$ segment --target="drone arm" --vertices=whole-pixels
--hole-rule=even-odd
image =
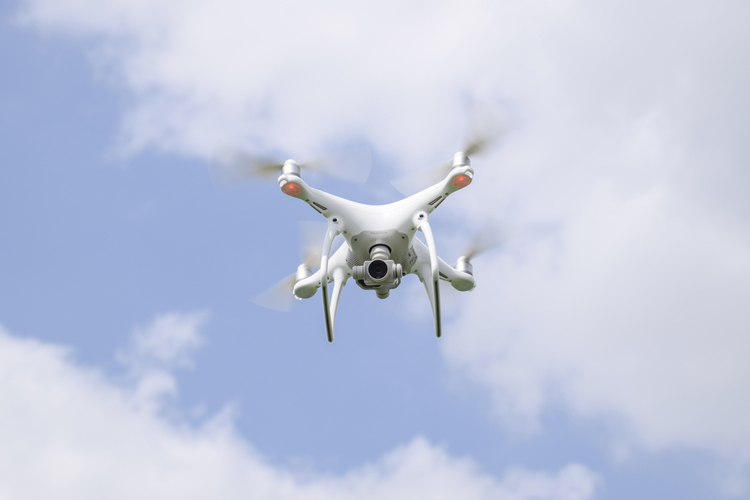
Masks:
[[[455,268],[447,263],[442,259],[438,257],[439,267],[439,277],[449,282],[457,290],[462,291],[469,291],[474,289],[476,285],[475,280],[472,274]]]
[[[442,332],[441,321],[440,288],[439,290],[439,264],[433,235],[426,214],[420,214],[421,220],[417,228],[424,234],[426,240],[429,253],[430,272],[428,276],[420,275],[427,289],[433,312],[436,337],[440,337]],[[426,265],[423,272],[426,271]],[[430,294],[430,287],[432,291]]]
[[[457,269],[446,262],[438,256],[438,275],[440,279],[450,282],[453,287],[460,291],[468,291],[475,288],[475,281],[473,275]],[[418,238],[413,238],[412,244],[420,259],[426,263],[429,258],[429,251],[426,245]]]
[[[343,213],[355,207],[359,207],[364,206],[311,187],[296,173],[283,173],[278,179],[282,192],[292,197],[297,198],[305,202],[317,212],[327,219],[331,219],[334,213]]]
[[[473,177],[474,171],[468,162],[468,158],[464,158],[464,164],[455,164],[445,178],[439,182],[392,205],[395,210],[404,209],[408,211],[415,210],[420,210],[428,214],[432,213],[445,199],[453,193],[469,185]]]

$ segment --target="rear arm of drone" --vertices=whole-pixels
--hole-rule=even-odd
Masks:
[[[351,274],[351,270],[346,262],[346,256],[348,252],[348,245],[343,245],[329,258],[333,241],[338,233],[334,224],[330,224],[324,242],[320,269],[309,277],[299,280],[294,287],[294,295],[299,298],[310,298],[316,293],[318,289],[322,287],[322,296],[327,339],[332,342],[334,338],[336,313],[342,291]],[[332,293],[329,299],[328,283],[332,281],[334,282]]]
[[[438,264],[438,274],[439,278],[450,283],[456,290],[463,291],[469,291],[475,288],[475,279],[471,273],[458,269],[450,265],[438,256],[437,258]],[[417,268],[420,263],[429,262],[429,248],[416,237],[412,242],[415,251],[417,255]]]
[[[437,256],[433,235],[425,214],[418,214],[418,229],[423,232],[427,245],[415,238],[413,242],[413,247],[417,255],[417,259],[412,272],[418,275],[425,287],[432,309],[436,336],[440,337],[442,333],[441,314],[441,305],[439,280],[443,279],[450,282],[455,289],[462,291],[467,291],[475,288],[475,281],[471,274],[454,268]]]

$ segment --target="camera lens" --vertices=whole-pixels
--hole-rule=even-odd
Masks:
[[[374,260],[369,264],[368,269],[368,273],[372,279],[376,280],[380,280],[384,278],[388,271],[388,266],[384,261],[380,260]]]

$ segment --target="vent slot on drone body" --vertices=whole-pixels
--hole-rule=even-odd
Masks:
[[[449,278],[441,272],[439,272],[439,274],[440,278],[441,278],[447,281],[448,279],[449,281]]]
[[[364,261],[350,250],[349,250],[346,261],[348,266],[353,269],[355,266],[359,266],[363,265]]]
[[[327,207],[324,206],[318,203],[313,201],[312,204],[319,208],[319,209],[323,211],[327,210]]]
[[[429,202],[429,205],[433,205],[442,199],[442,195],[439,196],[433,200]]]
[[[407,268],[411,269],[408,265],[408,249],[404,248],[398,248],[391,253],[391,259],[396,263],[401,264],[404,271],[408,273]]]

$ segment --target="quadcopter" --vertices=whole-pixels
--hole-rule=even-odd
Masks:
[[[216,162],[211,174],[216,184],[227,184],[220,178],[228,173],[222,166],[239,166],[267,176],[282,171],[277,181],[282,193],[305,203],[327,220],[327,226],[318,261],[307,259],[288,280],[294,299],[309,299],[321,290],[325,326],[328,342],[334,341],[336,315],[342,291],[350,278],[362,289],[373,291],[378,298],[385,299],[400,285],[404,276],[414,274],[423,282],[431,307],[436,337],[442,336],[440,280],[446,281],[460,292],[473,290],[476,286],[470,258],[483,248],[474,248],[458,258],[456,265],[451,266],[438,256],[433,233],[429,220],[432,213],[452,194],[469,186],[475,175],[468,155],[479,149],[479,143],[474,143],[463,152],[456,152],[449,166],[443,168],[447,173],[440,181],[412,195],[393,203],[382,205],[367,205],[342,198],[312,187],[303,178],[301,165],[290,159],[283,163],[246,158],[242,155],[230,154]],[[346,241],[331,255],[332,245],[339,235]],[[422,232],[425,243],[416,237],[417,232]]]

